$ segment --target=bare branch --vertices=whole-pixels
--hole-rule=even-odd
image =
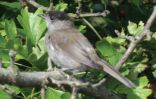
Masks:
[[[120,34],[119,31],[115,30],[115,32],[119,38],[125,39],[131,42],[135,41],[135,37],[132,36],[128,36]]]
[[[95,87],[98,87],[102,85],[106,82],[106,79],[104,78],[97,83],[92,85],[93,89]]]
[[[80,13],[81,9],[80,11],[81,5],[81,0],[79,0],[76,14],[70,14],[71,17],[79,17],[77,16],[82,17],[89,17],[100,16],[104,16],[104,17],[110,13],[108,10],[104,10],[103,12],[95,13],[88,13],[82,14]],[[26,2],[27,2],[33,6],[37,8],[40,8],[44,10],[45,11],[49,11],[53,10],[53,2],[52,1],[54,0],[51,0],[49,8],[39,4],[33,0],[26,0]]]
[[[72,91],[71,99],[77,99],[78,89],[76,86],[73,86]]]
[[[69,15],[72,17],[84,17],[82,18],[87,17],[92,17],[101,16],[106,17],[110,12],[107,10],[102,11],[104,12],[92,13],[86,13],[82,14],[82,13],[78,15],[76,14],[70,13]]]
[[[0,70],[2,67],[2,59],[0,57]]]
[[[103,99],[104,96],[105,98],[106,99],[120,99],[120,97],[119,97],[108,90],[103,86],[99,86],[95,88],[94,88],[90,85],[88,83],[84,83],[78,80],[73,78],[72,80],[68,81],[66,77],[65,78],[63,74],[58,71],[46,72],[19,72],[18,75],[16,75],[8,70],[2,68],[1,70],[0,68],[0,83],[3,84],[11,84],[16,85],[20,87],[42,87],[43,81],[44,79],[47,86],[55,86],[59,83],[63,86],[65,86],[69,88],[70,86],[70,88],[74,85],[76,85],[78,89],[79,87],[79,92],[80,92],[87,95],[91,96],[97,99]],[[50,78],[54,80],[51,82],[47,79]],[[45,80],[46,79],[48,80]],[[14,80],[16,81],[13,81]]]
[[[85,23],[91,28],[100,40],[102,40],[102,38],[95,28],[88,22],[90,21],[88,21],[84,18],[82,18]]]
[[[13,68],[15,59],[16,53],[14,50],[10,50],[9,52],[10,60],[10,67]]]
[[[137,39],[130,43],[130,44],[128,48],[121,59],[119,61],[116,65],[116,69],[120,69],[120,68],[126,61],[133,51],[137,45],[137,44],[141,42],[146,35],[149,39],[153,33],[150,31],[150,28],[154,21],[156,17],[156,6],[154,6],[154,9],[151,15],[147,21],[142,32],[141,31],[140,35],[136,38]]]
[[[39,4],[33,0],[26,0],[26,2],[27,2],[33,6],[37,8],[40,8],[46,11],[49,11],[49,8]]]
[[[45,99],[45,88],[43,86],[41,89],[40,95],[41,93],[41,99]]]
[[[81,5],[81,0],[78,0],[78,6],[76,8],[76,14],[79,18],[80,17],[81,9],[82,3]]]
[[[48,11],[52,11],[54,9],[53,0],[50,0],[50,5],[48,9]]]

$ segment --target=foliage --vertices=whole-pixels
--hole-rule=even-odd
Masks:
[[[116,65],[129,45],[129,42],[124,39],[118,38],[114,32],[115,29],[119,30],[121,34],[126,35],[135,36],[137,37],[144,27],[144,23],[150,15],[153,7],[154,1],[146,0],[111,0],[84,0],[82,3],[82,12],[89,12],[87,13],[103,11],[106,7],[111,13],[106,17],[90,17],[86,18],[104,39],[98,41],[98,38],[90,28],[80,19],[73,19],[78,30],[86,36],[91,42],[95,47],[99,56],[107,61],[114,66]],[[2,11],[0,15],[0,58],[2,58],[3,67],[7,68],[9,61],[8,53],[11,48],[17,52],[16,62],[16,66],[22,71],[45,71],[47,67],[47,55],[45,46],[44,41],[44,33],[46,30],[46,25],[43,19],[37,16],[43,13],[43,10],[40,8],[33,10],[28,7],[22,8],[20,2],[16,0],[13,2],[9,2],[9,0],[0,1],[0,7]],[[152,83],[156,77],[156,47],[153,45],[156,44],[156,33],[154,33],[151,41],[144,40],[138,45],[133,53],[129,58],[127,62],[123,65],[120,72],[138,85],[133,89],[126,88],[124,85],[122,85],[114,79],[110,79],[107,84],[109,89],[116,93],[120,94],[127,99],[146,99],[152,94],[152,89],[148,86],[153,84]],[[16,86],[10,86],[11,89],[15,91],[16,95],[15,97],[21,97],[26,99],[31,98],[36,99],[40,98],[39,94],[39,90],[34,88],[21,88]],[[76,0],[59,0],[54,2],[54,8],[57,10],[75,13],[77,4]],[[61,91],[55,88],[48,88],[46,91],[46,99],[69,99],[71,94],[69,92]],[[0,90],[0,97],[7,99],[11,99],[11,96],[4,92],[5,91]],[[91,97],[85,96],[80,93],[78,99],[91,99]],[[105,75],[99,71],[93,74],[97,75],[99,79]],[[49,4],[49,1],[44,1],[39,0],[39,3],[45,5]],[[156,26],[153,26],[151,30],[156,31]]]

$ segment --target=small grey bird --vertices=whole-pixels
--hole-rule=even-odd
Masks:
[[[50,11],[42,16],[45,20],[47,24],[47,30],[45,38],[46,45],[49,57],[56,65],[62,67],[60,68],[68,69],[72,71],[86,71],[86,70],[91,68],[98,69],[103,69],[104,71],[112,76],[128,87],[131,88],[136,86],[129,80],[123,76],[117,71],[111,67],[108,63],[103,60],[99,58],[96,52],[91,44],[84,35],[79,32],[75,27],[69,16],[66,13],[58,11]]]

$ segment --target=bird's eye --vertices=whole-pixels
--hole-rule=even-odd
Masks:
[[[54,17],[50,17],[51,20],[54,20]]]

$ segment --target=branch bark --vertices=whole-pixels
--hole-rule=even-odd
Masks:
[[[121,66],[126,62],[128,58],[136,47],[138,43],[140,43],[146,35],[150,40],[152,34],[153,34],[150,30],[150,28],[154,21],[156,17],[156,6],[154,6],[154,9],[151,15],[145,25],[143,30],[138,37],[135,37],[137,38],[133,40],[135,41],[131,41],[129,47],[128,48],[122,57],[116,65],[116,69],[120,69]]]
[[[17,74],[15,74],[9,70],[2,68],[0,70],[0,84],[11,84],[16,85],[20,87],[42,87],[43,85],[43,81],[45,81],[44,83],[48,86],[54,87],[52,86],[57,86],[58,82],[60,81],[62,85],[60,85],[65,87],[63,88],[68,88],[67,90],[71,91],[73,84],[79,87],[79,92],[84,94],[87,95],[91,96],[97,99],[104,99],[102,98],[109,99],[121,99],[120,97],[108,90],[102,85],[97,87],[94,87],[88,84],[84,83],[82,83],[76,79],[73,78],[71,81],[68,81],[67,78],[58,71],[46,72],[20,72]],[[59,81],[55,83],[54,81],[50,82],[52,81],[48,80],[49,78],[57,81]]]

